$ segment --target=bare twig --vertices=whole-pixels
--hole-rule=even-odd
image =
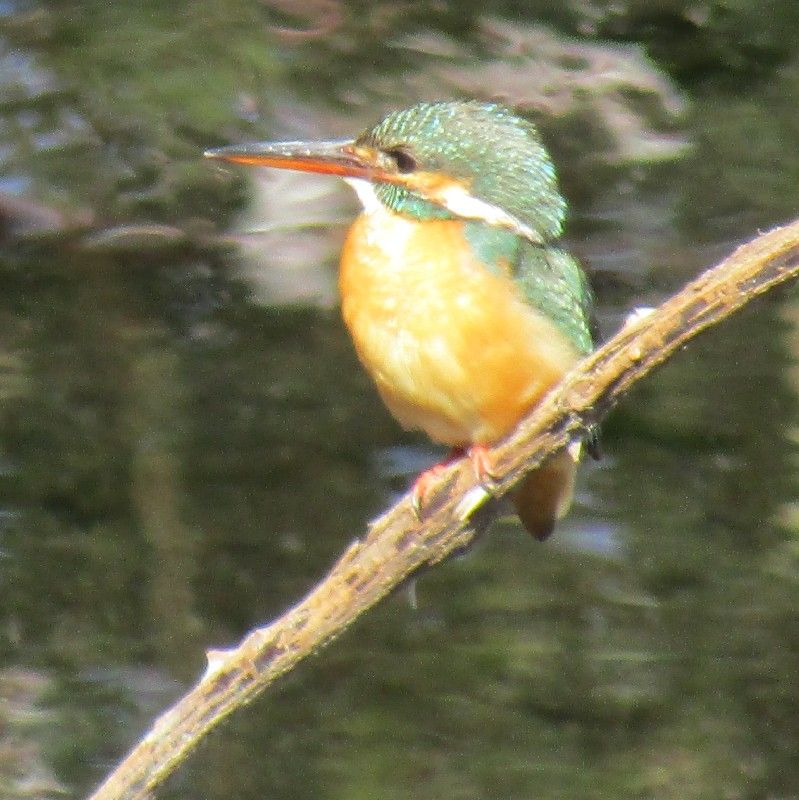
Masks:
[[[207,674],[181,699],[155,722],[152,728],[95,793],[90,800],[143,799],[179,765],[212,727],[241,705],[248,702],[310,654],[324,646],[411,574],[467,545],[476,536],[467,519],[485,499],[468,463],[459,463],[447,470],[426,495],[425,522],[416,521],[408,496],[370,525],[367,536],[352,543],[325,577],[305,598],[269,625],[252,631],[234,650],[209,652]],[[720,265],[700,276],[650,315],[626,327],[598,351],[580,363],[529,417],[491,453],[497,471],[497,494],[505,493],[522,474],[585,432],[585,428],[602,417],[629,388],[699,332],[715,324],[778,283],[799,274],[799,221],[767,233],[738,249]]]

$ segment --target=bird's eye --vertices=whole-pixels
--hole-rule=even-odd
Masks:
[[[400,173],[409,173],[414,171],[418,168],[418,164],[414,156],[410,153],[408,149],[403,147],[395,147],[384,152],[395,162],[397,168]]]

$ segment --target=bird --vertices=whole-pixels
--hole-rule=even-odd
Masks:
[[[360,360],[389,411],[404,428],[421,430],[433,441],[470,456],[480,482],[490,486],[492,465],[488,452],[593,348],[590,286],[579,262],[558,245],[567,208],[551,159],[534,124],[503,104],[473,100],[424,102],[389,113],[355,139],[317,142],[261,142],[226,146],[205,151],[206,157],[229,163],[262,166],[339,176],[352,186],[363,207],[345,237],[340,259],[339,282],[342,315]],[[580,444],[553,455],[522,479],[511,496],[524,527],[539,540],[546,539],[571,505]],[[422,473],[414,484],[414,506],[420,511],[430,478],[441,468],[441,464]]]

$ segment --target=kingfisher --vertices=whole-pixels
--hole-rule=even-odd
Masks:
[[[592,347],[590,288],[578,261],[557,245],[567,210],[551,160],[534,125],[501,104],[473,101],[422,103],[391,113],[355,138],[346,141],[253,143],[207,150],[205,157],[235,163],[341,176],[355,191],[364,208],[349,230],[341,253],[339,279],[342,314],[359,358],[388,409],[404,428],[422,430],[433,441],[450,446],[455,454],[468,453],[483,484],[491,484],[489,446],[503,438]],[[537,539],[545,540],[571,503],[580,448],[573,447],[553,455],[522,479],[511,495],[522,523]],[[414,506],[420,509],[426,487],[440,465],[421,474],[414,485]]]

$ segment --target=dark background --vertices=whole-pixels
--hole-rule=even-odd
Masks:
[[[757,231],[794,217],[799,206],[799,4],[792,2],[386,2],[28,2],[0,1],[0,798],[80,796],[96,784],[148,724],[204,669],[204,648],[229,645],[297,600],[436,451],[389,418],[357,364],[335,307],[335,256],[356,200],[333,179],[221,168],[200,158],[206,147],[255,138],[329,138],[356,133],[387,111],[425,98],[500,98],[537,120],[554,155],[572,208],[566,241],[592,274],[602,332],[611,333],[635,305],[654,304]],[[799,318],[794,286],[771,295],[688,347],[626,399],[604,426],[604,461],[583,467],[574,511],[547,544],[534,543],[513,521],[498,525],[469,553],[417,581],[418,608],[399,592],[269,693],[214,732],[159,796],[179,798],[580,798],[795,798],[799,796],[799,520],[795,503]]]

